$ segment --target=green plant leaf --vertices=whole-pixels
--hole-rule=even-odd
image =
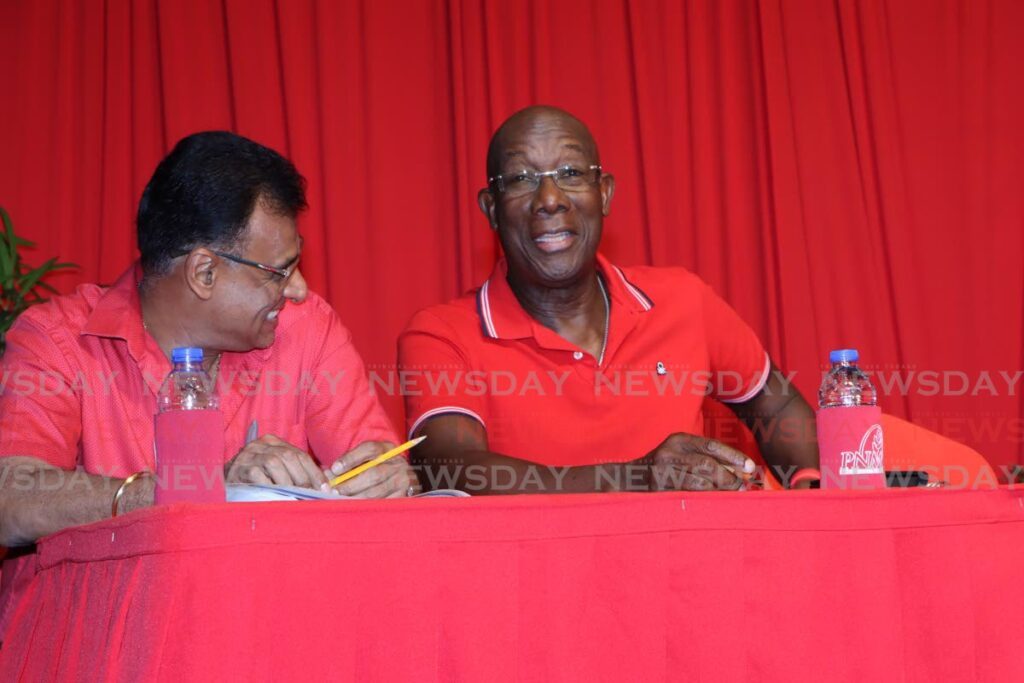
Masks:
[[[56,262],[56,258],[51,258],[39,266],[22,275],[18,280],[17,288],[21,292],[22,296],[27,296],[43,276],[52,270],[53,266]]]
[[[13,227],[8,212],[2,207],[0,207],[0,219],[2,219],[4,229],[0,246],[0,282],[7,282],[13,275],[17,258],[16,245],[16,238],[13,231]]]
[[[0,232],[0,341],[13,323],[15,318],[32,305],[45,301],[44,292],[59,293],[53,286],[43,281],[44,276],[52,272],[69,268],[78,268],[76,264],[68,262],[58,262],[56,258],[51,258],[41,265],[33,268],[23,261],[19,252],[19,247],[34,247],[34,243],[15,234],[12,222],[6,210],[0,207],[0,218],[2,225]]]

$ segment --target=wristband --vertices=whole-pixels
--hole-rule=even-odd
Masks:
[[[119,510],[119,503],[125,492],[130,484],[143,477],[152,476],[149,471],[139,471],[126,478],[121,484],[115,493],[113,498],[111,512],[111,517],[117,517]]]
[[[821,480],[821,474],[819,470],[815,468],[803,468],[796,471],[791,477],[789,483],[789,488],[792,489],[797,484],[805,480]]]

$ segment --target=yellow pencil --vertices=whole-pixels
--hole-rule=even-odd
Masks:
[[[371,460],[364,463],[342,474],[331,480],[329,484],[332,488],[396,456],[401,454],[422,442],[427,436],[422,436],[404,443]]]

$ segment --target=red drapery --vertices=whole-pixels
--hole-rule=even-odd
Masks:
[[[179,137],[201,129],[230,128],[286,152],[310,181],[311,209],[301,222],[308,246],[303,262],[308,280],[336,306],[375,373],[393,371],[395,336],[414,310],[455,295],[485,278],[496,254],[495,240],[475,206],[489,133],[510,112],[529,103],[564,105],[591,125],[618,186],[604,249],[615,262],[687,265],[713,284],[753,326],[806,395],[815,391],[827,349],[854,344],[883,379],[885,409],[970,444],[1001,465],[1021,456],[1024,244],[1024,93],[1020,79],[1024,4],[1011,0],[828,2],[813,0],[566,0],[562,2],[311,0],[132,1],[12,0],[0,4],[0,151],[0,201],[39,248],[36,261],[54,253],[83,264],[80,272],[54,280],[64,290],[79,281],[110,281],[134,256],[134,205],[157,160]],[[400,416],[400,399],[385,397],[393,416]]]

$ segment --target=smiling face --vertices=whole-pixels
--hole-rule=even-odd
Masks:
[[[603,217],[608,213],[615,182],[609,174],[602,174],[597,182],[590,181],[569,189],[560,188],[552,176],[542,177],[536,190],[517,196],[500,190],[493,184],[479,194],[480,205],[497,231],[508,263],[510,279],[550,288],[568,287],[594,271],[601,235]],[[495,135],[489,155],[489,175],[510,178],[523,171],[542,173],[566,166],[584,170],[600,163],[595,143],[584,125],[564,111],[538,107],[519,112],[508,120]]]
[[[255,267],[222,259],[217,277],[215,315],[211,325],[218,341],[212,345],[223,350],[243,352],[258,348],[267,348],[273,344],[278,323],[278,315],[288,301],[299,303],[305,299],[308,292],[307,285],[297,265],[302,245],[294,218],[274,212],[258,200],[245,230],[241,246],[231,253],[256,262],[283,269],[295,267],[288,280]]]

